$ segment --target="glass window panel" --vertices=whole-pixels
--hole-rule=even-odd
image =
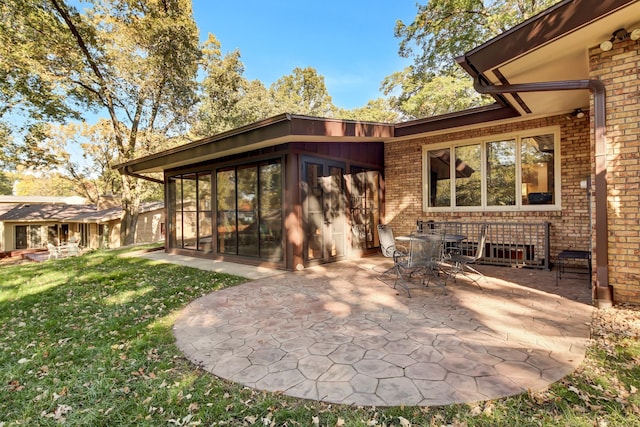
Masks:
[[[306,163],[306,175],[305,180],[307,187],[307,191],[305,203],[307,211],[306,217],[307,225],[307,239],[308,245],[307,252],[307,256],[309,260],[319,259],[323,256],[322,251],[322,239],[323,237],[322,228],[324,224],[323,216],[322,197],[322,189],[320,179],[324,167],[320,164]]]
[[[15,225],[15,245],[16,249],[28,249],[27,230],[27,226],[23,225]]]
[[[429,201],[428,205],[431,207],[449,207],[451,204],[450,156],[450,149],[428,151],[428,171],[429,181],[428,185],[429,195]]]
[[[479,143],[473,145],[463,146],[455,148],[455,182],[456,206],[481,206],[481,148]]]
[[[207,172],[205,173],[198,173],[198,211],[211,211],[211,174]]]
[[[196,242],[197,228],[197,216],[196,212],[188,211],[184,211],[182,221],[183,219],[182,230],[183,244],[183,248],[197,250]]]
[[[343,179],[344,169],[333,166],[329,170],[330,174],[330,178],[325,178],[328,182],[325,184],[329,184],[329,194],[325,198],[329,204],[326,214],[329,218],[331,226],[331,240],[329,248],[330,256],[335,257],[344,255],[344,232],[345,228],[344,207],[344,198]]]
[[[236,231],[237,227],[236,210],[236,181],[235,170],[227,170],[225,171],[218,171],[216,177],[217,219],[218,237],[217,239],[218,251],[222,253],[237,254],[237,235]]]
[[[487,190],[487,206],[512,206],[516,205],[516,140],[506,140],[487,143],[486,147],[487,153],[486,168]]]
[[[176,239],[173,246],[171,247],[175,247],[180,248],[184,247],[183,242],[183,237],[182,233],[183,227],[183,220],[182,215],[183,217],[182,211],[177,211],[175,217],[175,231]]]
[[[237,173],[237,207],[238,239],[238,255],[258,256],[258,228],[257,203],[258,203],[257,180],[257,166],[238,168]]]
[[[522,141],[521,151],[522,177],[521,183],[522,191],[522,205],[554,204],[555,200],[554,189],[555,184],[554,177],[555,172],[554,167],[555,139],[553,134],[547,134],[538,136],[523,138]]]
[[[169,235],[168,236],[168,243],[170,248],[174,248],[178,246],[176,240],[176,218],[178,207],[176,203],[176,199],[178,191],[180,187],[179,182],[176,177],[170,177],[168,180],[168,207],[167,205],[168,212],[167,223]]]
[[[198,173],[198,212],[199,220],[198,229],[199,233],[198,240],[198,250],[203,251],[208,253],[212,251],[212,224],[211,201],[211,174],[207,172]]]
[[[274,261],[279,261],[283,259],[282,242],[282,180],[281,175],[282,173],[280,161],[276,163],[262,164],[260,167],[260,192],[259,196],[260,200],[260,225],[259,229],[260,235],[260,257]]]
[[[42,246],[42,241],[41,226],[37,225],[33,225],[29,227],[30,241],[30,247],[33,248],[38,248]]]
[[[196,174],[191,174],[189,175],[183,175],[182,184],[182,207],[183,211],[196,211],[197,207],[196,203],[197,199],[196,184]]]

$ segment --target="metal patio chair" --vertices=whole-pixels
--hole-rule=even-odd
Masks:
[[[443,241],[440,234],[412,233],[409,238],[410,242],[410,248],[407,256],[399,260],[397,264],[398,275],[394,284],[395,289],[398,283],[406,290],[409,297],[411,296],[408,284],[415,277],[420,277],[422,286],[428,286],[434,278],[444,290],[446,295],[446,280],[441,279],[439,276],[441,266],[442,246]]]
[[[485,276],[470,265],[474,264],[483,257],[485,248],[488,225],[483,225],[480,230],[476,251],[474,255],[465,255],[458,253],[453,253],[444,260],[452,266],[448,274],[455,279],[458,274],[461,274],[467,277],[481,289],[482,288],[477,281]],[[472,274],[479,276],[475,278],[470,276]]]
[[[398,263],[400,259],[406,257],[408,253],[407,249],[401,245],[397,245],[395,239],[392,228],[388,225],[379,224],[377,227],[378,231],[381,252],[384,257],[393,259],[394,265],[382,273],[381,277],[393,271],[395,271],[398,275]]]

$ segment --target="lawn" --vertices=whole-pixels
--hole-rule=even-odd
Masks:
[[[640,425],[640,310],[633,306],[597,311],[593,323],[593,339],[585,361],[575,373],[543,392],[532,392],[505,399],[439,408],[408,407],[368,408],[323,404],[245,388],[217,378],[193,365],[184,358],[174,344],[172,325],[181,308],[198,297],[225,287],[242,284],[242,278],[173,265],[156,263],[137,257],[123,257],[127,250],[96,251],[83,256],[37,263],[0,267],[0,427],[50,425],[95,426],[134,425],[271,426],[536,426],[625,426]]]

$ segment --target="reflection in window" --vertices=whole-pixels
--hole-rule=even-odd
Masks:
[[[538,136],[523,138],[522,143],[522,205],[549,204],[554,204],[554,134],[547,134]]]
[[[430,191],[429,196],[429,207],[447,207],[451,205],[451,191],[450,168],[450,149],[446,149],[436,150],[428,152],[428,165],[429,187]]]
[[[200,172],[174,176],[169,178],[169,225],[170,229],[169,242],[170,247],[210,252],[212,251],[211,242],[211,176],[210,172]]]
[[[323,239],[322,230],[324,219],[322,201],[322,190],[320,177],[323,175],[323,165],[309,162],[306,165],[306,171],[305,182],[307,186],[307,192],[306,201],[307,211],[306,215],[307,223],[307,229],[308,251],[307,256],[309,260],[319,259],[323,256],[322,249],[322,243]]]
[[[280,260],[282,255],[281,247],[282,233],[282,207],[281,170],[280,163],[274,162],[261,164],[259,172],[260,176],[260,204],[259,209],[260,227],[259,225],[260,253],[261,257],[267,259]]]
[[[237,250],[237,242],[236,193],[236,184],[235,169],[218,171],[216,175],[217,197],[217,224],[218,238],[217,242],[218,248],[218,252],[223,253],[235,254]]]
[[[427,199],[425,204],[429,208],[486,207],[520,207],[534,205],[556,205],[558,196],[555,192],[555,186],[558,179],[555,164],[558,139],[555,133],[547,133],[541,132],[540,135],[490,140],[475,144],[463,143],[459,145],[429,149],[425,152],[426,167],[425,178]]]
[[[481,166],[481,153],[479,144],[455,147],[456,163],[455,167],[456,175],[455,181],[456,201],[457,206],[481,206],[481,177],[479,173],[458,173],[465,170],[465,168],[470,168],[474,171],[479,171]]]
[[[193,249],[197,249],[196,235],[197,237],[197,207],[196,174],[182,175],[182,232],[183,248]]]
[[[487,172],[487,204],[490,206],[512,206],[516,204],[516,143],[514,139],[502,141],[490,142],[486,144],[487,156],[486,168]]]
[[[258,214],[257,210],[258,196],[257,185],[258,187],[257,172],[257,165],[237,168],[237,179],[238,181],[237,190],[238,241],[238,254],[248,256],[258,256],[259,251],[258,242]]]
[[[212,229],[211,192],[211,174],[208,172],[198,173],[198,250],[208,253],[212,252],[212,240],[213,236]]]
[[[282,241],[282,205],[281,162],[272,161],[217,171],[218,239],[218,249],[220,253],[257,257],[273,261],[283,260]]]

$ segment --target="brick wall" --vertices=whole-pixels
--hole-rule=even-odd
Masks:
[[[633,301],[640,302],[640,143],[639,139],[640,91],[640,41],[627,40],[614,42],[614,49],[604,52],[596,46],[589,53],[591,78],[598,79],[604,83],[606,90],[606,114],[607,152],[609,257],[608,262],[609,282],[614,288],[614,301],[619,302]]]
[[[407,141],[397,141],[385,144],[385,214],[383,222],[391,224],[396,234],[406,234],[414,230],[418,219],[441,221],[495,221],[550,222],[550,253],[552,260],[559,251],[565,249],[589,250],[590,237],[588,196],[585,189],[580,188],[580,182],[586,179],[591,173],[592,156],[590,146],[589,120],[588,115],[581,119],[564,115],[499,125],[493,125],[478,129],[419,138]],[[426,145],[521,131],[559,125],[561,133],[561,162],[562,210],[550,212],[546,211],[522,212],[481,212],[423,213],[422,147]]]

